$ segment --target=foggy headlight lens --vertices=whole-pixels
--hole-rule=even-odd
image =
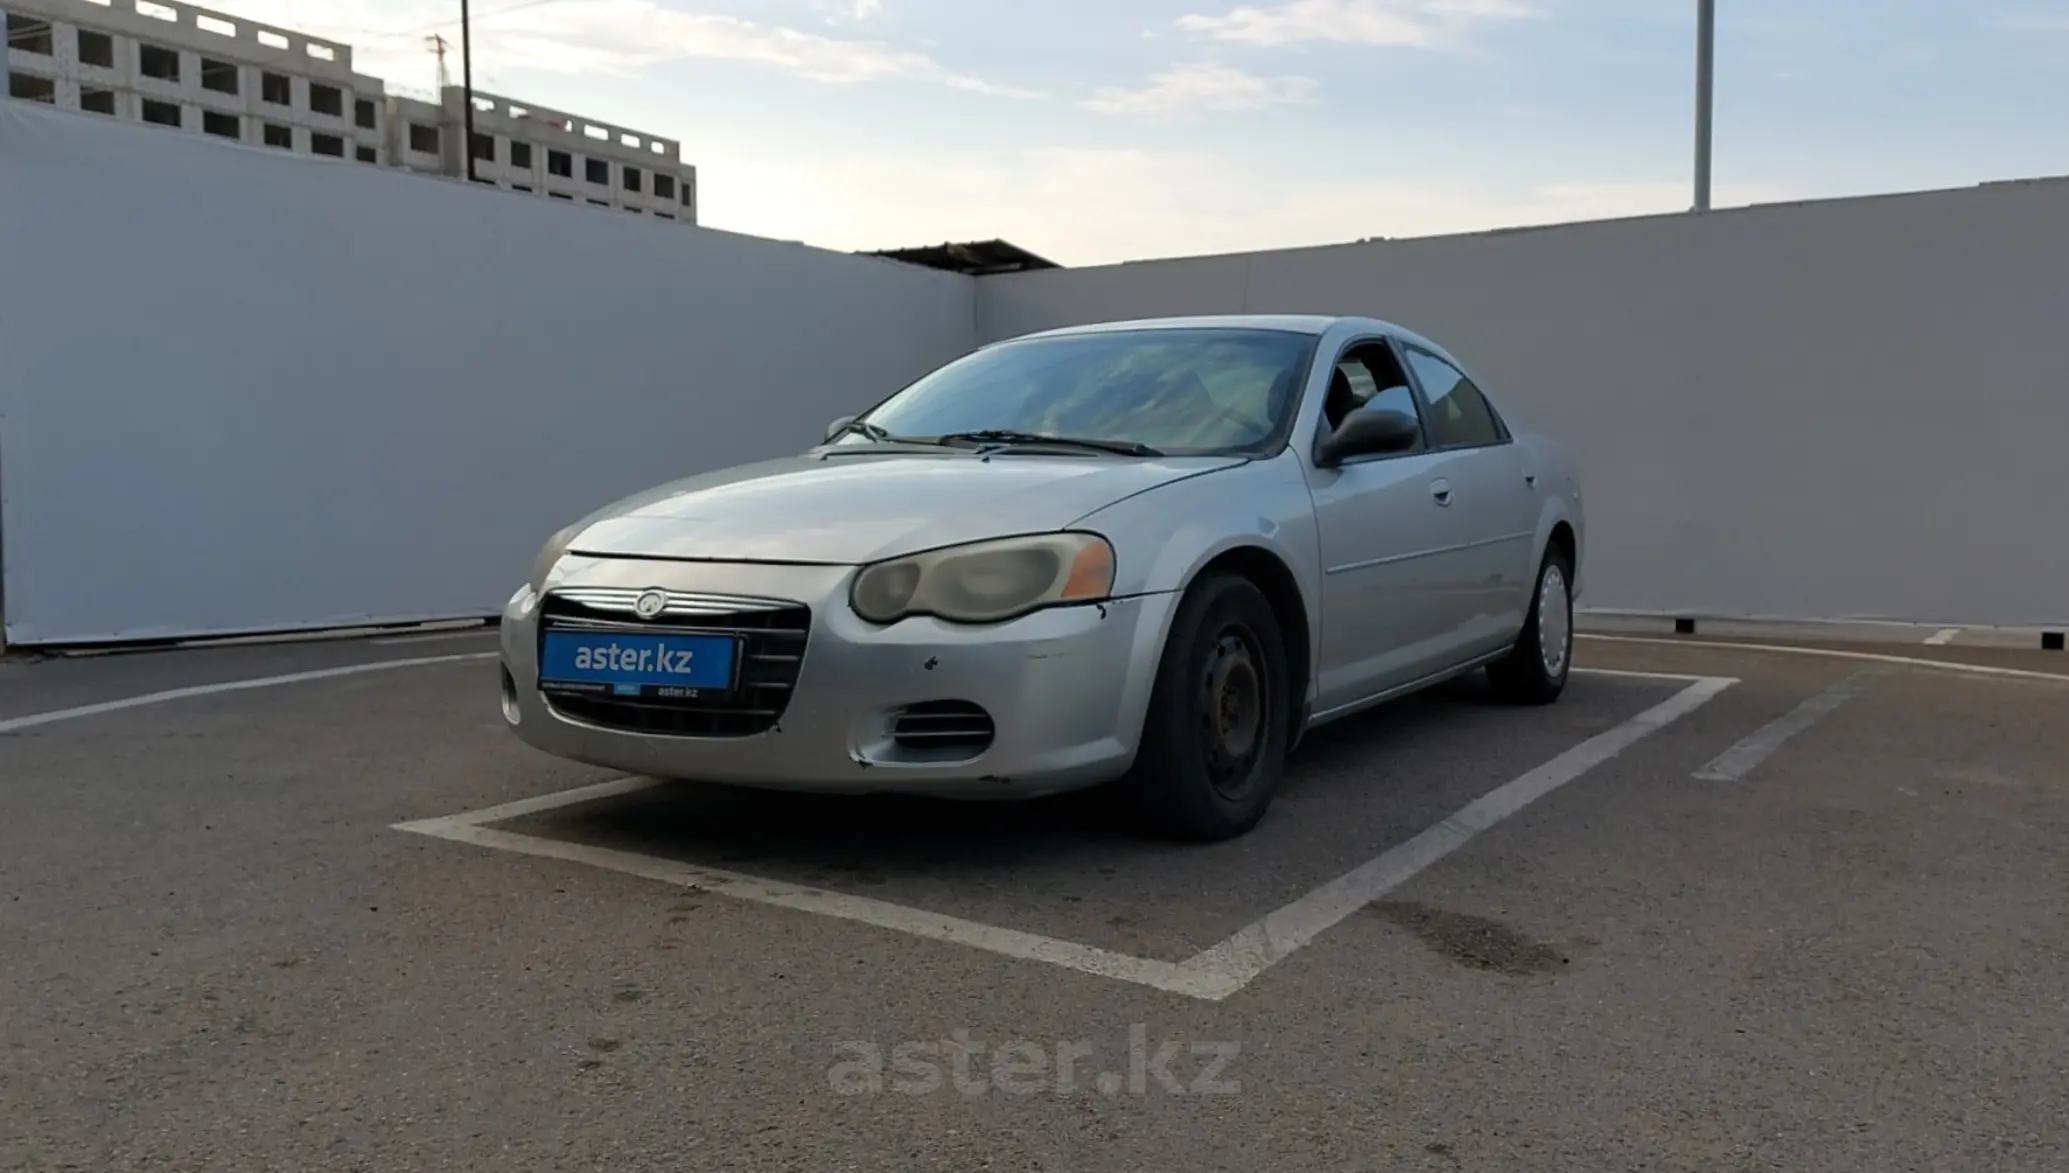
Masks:
[[[1098,535],[1069,533],[999,540],[933,551],[868,567],[857,576],[851,594],[852,607],[865,620],[885,625],[910,615],[931,615],[958,622],[994,622],[1052,604],[1093,601],[1107,597],[1113,586],[1114,558],[1111,546]]]

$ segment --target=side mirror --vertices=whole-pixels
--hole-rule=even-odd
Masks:
[[[842,431],[852,424],[857,417],[853,415],[846,415],[835,419],[827,426],[822,442],[830,442]]]
[[[1414,417],[1402,412],[1367,408],[1351,412],[1333,434],[1323,439],[1317,447],[1316,460],[1318,467],[1335,467],[1349,457],[1398,453],[1414,448],[1421,438],[1420,425]]]

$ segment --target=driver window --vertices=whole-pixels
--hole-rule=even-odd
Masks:
[[[1323,427],[1332,434],[1351,412],[1369,406],[1402,413],[1421,422],[1407,378],[1390,347],[1382,343],[1368,343],[1352,349],[1341,359],[1332,375],[1324,406]]]

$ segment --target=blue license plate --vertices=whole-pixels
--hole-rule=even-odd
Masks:
[[[726,636],[597,632],[547,632],[544,637],[540,666],[540,683],[543,688],[614,695],[680,699],[730,692],[734,689],[739,640]]]

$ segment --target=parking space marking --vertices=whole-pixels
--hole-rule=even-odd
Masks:
[[[1738,680],[1731,678],[1574,669],[1578,673],[1670,680],[1687,684],[1675,695],[1494,790],[1417,836],[1241,930],[1232,937],[1180,963],[1140,957],[1061,939],[977,922],[889,902],[636,853],[496,829],[488,824],[656,788],[664,783],[644,777],[628,777],[455,815],[393,824],[393,829],[475,846],[587,865],[748,901],[846,920],[1211,1001],[1227,998],[1346,917],[1457,850],[1479,834],[1619,754],[1649,734],[1692,712]]]
[[[396,827],[462,843],[582,864],[752,902],[830,917],[1125,981],[1198,997],[1219,996],[1181,964],[1132,956],[1074,942],[968,920],[862,896],[794,884],[642,854],[503,831],[469,822],[432,820],[422,824],[402,824]],[[628,790],[657,785],[647,779],[630,779],[641,784]]]
[[[1866,690],[1878,679],[1895,670],[1889,666],[1875,666],[1852,674],[1826,690],[1804,701],[1788,713],[1748,735],[1695,773],[1694,778],[1711,781],[1736,781],[1742,779],[1788,741]]]
[[[0,735],[49,724],[177,700],[383,671],[496,658],[500,652],[458,654],[372,662],[275,676],[227,681],[167,690],[65,709],[0,720]]]
[[[1188,967],[1215,974],[1232,993],[1330,928],[1468,843],[1481,833],[1617,755],[1647,735],[1692,712],[1738,681],[1733,678],[1711,677],[1696,680],[1664,702],[1580,744],[1485,795],[1406,842],[1256,922],[1186,963]]]
[[[1999,667],[1965,662],[1827,648],[1715,640],[1576,633],[1575,640],[1715,650],[1755,651],[1885,663],[1960,673],[2062,684],[2069,684],[2069,673],[2057,673]]]
[[[1597,668],[1576,668],[1571,671],[1577,674],[1583,674],[1619,678],[1683,682],[1690,683],[1721,678],[1697,674],[1675,673]]]

